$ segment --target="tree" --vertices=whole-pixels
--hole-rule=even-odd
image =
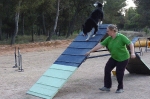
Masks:
[[[130,9],[126,10],[126,15],[125,16],[126,20],[125,27],[123,28],[128,29],[135,29],[139,28],[139,20],[140,16],[137,12],[137,9],[133,8],[128,8]]]
[[[2,40],[2,7],[3,9],[2,5],[3,6],[1,2],[0,3],[0,40]]]
[[[72,34],[74,30],[75,22],[77,21],[77,17],[80,15],[86,16],[84,17],[86,20],[89,15],[84,15],[80,13],[85,11],[89,12],[90,11],[91,14],[92,10],[91,9],[94,8],[90,5],[93,4],[93,0],[88,0],[90,1],[84,0],[72,0],[74,1],[70,2],[70,7],[71,5],[70,10],[73,11],[72,15],[70,19],[68,31],[66,37],[68,37]],[[91,8],[90,10],[87,8]],[[85,10],[86,9],[87,9],[89,10]],[[80,18],[79,20],[81,21]],[[81,5],[82,3],[82,7]]]
[[[15,43],[15,39],[18,33],[18,26],[20,13],[20,6],[22,1],[20,0],[18,2],[18,6],[16,8],[15,21],[15,28],[14,33],[11,40],[11,45]]]
[[[139,21],[139,26],[142,28],[146,27],[144,26],[149,26],[150,22],[150,9],[149,11],[150,8],[149,3],[150,5],[150,0],[134,0],[135,3],[137,7],[137,11],[140,16]]]
[[[120,20],[119,19],[120,16],[122,15],[123,7],[127,6],[126,5],[125,1],[127,0],[116,0],[118,1],[110,0],[105,0],[104,11],[104,22],[106,23],[110,23],[108,24],[112,23],[116,24],[119,23]]]
[[[60,9],[60,0],[57,0],[57,11],[55,21],[54,28],[52,33],[49,33],[49,35],[47,39],[47,41],[51,39],[51,35],[54,34],[56,34],[56,30],[58,22],[59,13]]]

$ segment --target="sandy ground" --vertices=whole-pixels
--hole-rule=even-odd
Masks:
[[[59,41],[48,44],[32,44],[26,45],[4,46],[0,46],[0,99],[42,99],[37,97],[26,94],[26,93],[31,87],[42,75],[53,63],[61,54],[67,47],[70,44],[71,40],[67,40],[65,41]],[[103,57],[88,59],[84,62],[70,78],[54,97],[53,99],[149,99],[150,97],[150,76],[147,75],[131,74],[127,71],[125,71],[124,82],[124,93],[118,94],[115,93],[117,86],[117,84],[116,77],[112,75],[112,87],[110,92],[103,92],[99,90],[98,89],[98,88],[103,87],[103,81],[104,71],[103,73],[104,67],[106,62],[110,56],[106,56],[104,57]],[[11,68],[15,65],[14,56],[14,48],[15,46],[20,47],[20,49],[22,56],[22,64],[24,71],[25,72],[18,72],[18,68]],[[148,52],[141,57],[143,57],[148,60],[149,58],[150,51]],[[108,52],[98,52],[90,55],[101,55],[106,53]],[[146,65],[150,65],[149,63]]]

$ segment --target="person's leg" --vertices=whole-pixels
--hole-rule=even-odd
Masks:
[[[90,38],[92,34],[91,30],[88,34],[87,32],[87,36],[86,40],[87,42]]]
[[[116,68],[116,75],[118,83],[118,88],[116,89],[120,90],[118,89],[123,89],[123,81],[124,73],[126,66],[128,63],[128,58],[127,60],[120,62],[117,63]]]
[[[104,77],[104,87],[111,88],[112,84],[111,76],[111,72],[114,68],[116,65],[116,61],[114,59],[110,58],[106,64],[104,71],[105,72]]]
[[[93,21],[94,28],[94,32],[92,37],[96,37],[95,36],[98,30],[98,25],[94,22]]]

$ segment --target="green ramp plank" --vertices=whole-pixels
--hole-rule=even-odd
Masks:
[[[53,87],[40,84],[37,84],[37,83],[33,85],[27,93],[28,94],[34,95],[42,98],[51,99],[53,95],[54,94],[56,94],[54,93],[58,91],[58,88],[55,88]]]
[[[77,67],[72,66],[68,66],[57,64],[53,64],[53,65],[49,67],[49,68],[37,82],[31,87],[27,93],[28,94],[29,94],[43,98],[48,99],[52,99],[54,96],[58,91],[66,82],[72,74],[76,71]]]

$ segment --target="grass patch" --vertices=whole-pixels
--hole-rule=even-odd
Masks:
[[[35,35],[33,36],[33,40],[32,41],[32,36],[30,35],[24,35],[22,36],[18,35],[15,40],[15,44],[25,44],[33,42],[42,42],[46,41],[47,37],[48,36],[40,35],[41,36]],[[78,34],[77,33],[73,33],[73,35],[72,35],[67,38],[65,37],[67,36],[58,36],[56,35],[52,36],[51,40],[61,40],[74,39]],[[10,45],[11,39],[10,37],[9,39],[7,39],[0,41],[0,45]]]

